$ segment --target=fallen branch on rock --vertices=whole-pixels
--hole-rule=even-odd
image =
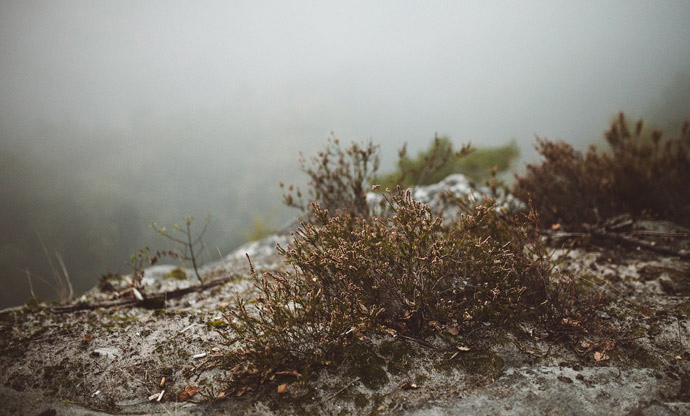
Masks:
[[[222,285],[235,279],[237,275],[230,275],[224,277],[184,288],[168,291],[144,295],[143,300],[139,300],[133,297],[129,298],[98,302],[82,302],[70,305],[58,306],[52,308],[52,312],[57,313],[66,313],[83,310],[92,310],[106,308],[130,306],[138,306],[150,309],[164,308],[167,300],[178,298],[190,293],[203,291],[207,289]]]
[[[690,251],[681,248],[677,248],[670,246],[657,244],[657,242],[638,238],[621,233],[610,232],[600,228],[590,227],[588,232],[597,237],[618,242],[619,243],[630,246],[643,248],[660,253],[679,257],[683,259],[690,259]]]
[[[584,227],[587,232],[559,232],[550,234],[550,238],[556,240],[589,237],[591,242],[601,244],[602,240],[613,242],[637,248],[641,248],[667,255],[676,256],[682,259],[690,260],[690,250],[665,245],[651,240],[638,238],[632,235],[634,232],[625,233],[621,232],[612,232],[600,227],[589,226],[585,224]],[[680,233],[671,233],[649,232],[650,235],[658,236],[672,236],[670,237],[685,236]]]

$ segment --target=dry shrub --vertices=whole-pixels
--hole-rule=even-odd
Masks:
[[[690,223],[690,126],[687,121],[683,127],[680,136],[674,139],[663,139],[660,131],[654,131],[649,138],[643,135],[643,124],[640,119],[631,130],[622,112],[604,136],[611,149],[610,153],[600,153],[593,147],[584,155],[565,143],[538,139],[537,149],[544,159],[540,165],[528,164],[526,176],[516,177],[513,193],[524,201],[531,200],[535,209],[539,212],[542,224],[548,225],[559,223],[578,229],[583,223],[594,224],[620,214],[627,213],[640,217],[664,218],[686,224]]]
[[[310,159],[311,165],[307,165],[307,161],[301,154],[300,159],[301,170],[307,174],[309,178],[307,196],[303,195],[300,189],[292,185],[288,186],[288,191],[284,196],[284,203],[288,206],[300,209],[309,214],[311,202],[316,201],[320,204],[321,208],[335,215],[336,211],[346,211],[351,215],[369,218],[369,207],[366,200],[367,187],[379,167],[378,146],[370,142],[363,145],[353,143],[349,148],[341,149],[339,139],[330,138],[326,148]],[[280,187],[286,186],[281,182]]]
[[[543,243],[529,226],[534,219],[503,216],[490,200],[475,208],[462,204],[463,215],[449,222],[433,214],[427,205],[412,199],[410,191],[399,189],[395,192],[388,191],[385,199],[391,216],[366,218],[350,215],[333,215],[315,202],[312,207],[313,222],[303,224],[295,233],[293,244],[278,250],[293,271],[251,274],[260,296],[251,301],[239,299],[237,308],[228,316],[229,327],[234,333],[230,343],[237,345],[227,358],[234,367],[235,382],[264,381],[277,373],[313,368],[344,356],[343,352],[359,339],[376,332],[395,333],[414,337],[447,334],[466,336],[487,325],[510,328],[522,320],[531,320],[552,330],[582,328],[592,308],[583,308],[572,289],[572,282],[556,284]]]
[[[425,185],[438,182],[453,173],[460,172],[485,180],[494,192],[503,185],[496,178],[496,173],[505,171],[518,153],[514,144],[494,149],[474,149],[468,144],[454,151],[452,142],[446,137],[435,137],[429,148],[413,159],[407,156],[406,145],[399,152],[399,158],[396,171],[389,175],[377,176],[380,160],[378,153],[379,146],[371,142],[360,144],[354,142],[347,148],[341,148],[339,139],[330,138],[326,148],[307,160],[302,154],[300,158],[300,169],[308,175],[308,190],[305,196],[298,187],[290,185],[282,198],[287,206],[300,209],[305,215],[309,222],[315,219],[311,212],[311,202],[317,202],[321,208],[333,215],[349,215],[367,219],[371,217],[372,205],[377,202],[367,202],[367,194],[373,184],[382,185],[381,189]],[[385,206],[381,206],[379,212],[385,211]]]

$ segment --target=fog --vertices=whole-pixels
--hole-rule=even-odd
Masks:
[[[673,132],[690,113],[690,1],[522,1],[518,2],[306,1],[4,1],[0,2],[0,248],[0,307],[24,303],[30,296],[26,270],[49,279],[48,263],[36,233],[40,234],[50,254],[60,252],[78,293],[94,285],[105,271],[127,272],[128,255],[147,245],[153,249],[166,246],[147,226],[153,221],[168,225],[186,215],[213,215],[206,259],[216,259],[244,241],[255,216],[276,227],[295,213],[281,207],[279,181],[299,182],[298,153],[313,154],[332,133],[344,140],[371,140],[380,144],[384,170],[392,168],[398,148],[406,141],[413,152],[426,146],[436,133],[450,136],[457,144],[470,141],[477,146],[497,146],[514,140],[521,146],[522,164],[536,157],[532,148],[535,135],[567,141],[580,148],[599,141],[612,116],[621,110]],[[34,289],[39,298],[53,298],[56,290],[34,278]]]

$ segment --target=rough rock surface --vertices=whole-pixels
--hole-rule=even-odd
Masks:
[[[227,385],[228,370],[218,366],[202,372],[203,365],[227,349],[219,329],[236,296],[253,297],[246,252],[259,272],[284,268],[274,246],[289,244],[290,236],[282,234],[245,245],[224,258],[201,269],[205,279],[232,274],[235,278],[224,285],[166,301],[165,308],[120,307],[57,313],[48,305],[33,305],[0,312],[0,414],[190,414],[302,414],[513,415],[605,414],[622,415],[690,415],[690,261],[629,246],[586,244],[574,250],[554,249],[559,268],[576,272],[583,288],[605,291],[613,302],[600,314],[603,320],[633,329],[633,336],[606,348],[583,339],[581,348],[572,349],[525,323],[518,332],[506,333],[494,328],[496,342],[469,346],[471,350],[448,354],[405,339],[383,336],[370,341],[380,348],[355,350],[343,368],[328,368],[313,376],[305,389],[288,375],[260,389],[217,399]],[[145,294],[195,285],[192,271],[185,270],[188,279],[179,279],[180,273],[171,273],[177,266],[158,266],[147,269],[144,280]],[[128,288],[128,277],[111,278],[77,300],[95,302],[114,298],[116,292]],[[659,235],[676,236],[668,243],[687,247],[689,237],[672,225],[661,224],[667,228]],[[438,187],[415,191],[415,196],[433,203]],[[278,394],[277,385],[287,384],[287,393]]]
[[[434,212],[444,212],[444,216],[451,217],[457,214],[458,209],[444,197],[450,194],[467,199],[472,204],[479,204],[488,196],[494,199],[496,203],[496,207],[501,210],[512,211],[523,209],[526,205],[511,194],[506,192],[503,188],[498,188],[493,190],[484,185],[479,185],[475,184],[465,176],[461,174],[451,174],[438,183],[426,186],[419,186],[414,188],[412,194],[413,199],[427,203]],[[376,212],[382,198],[381,194],[371,192],[367,194],[367,200],[371,207]]]

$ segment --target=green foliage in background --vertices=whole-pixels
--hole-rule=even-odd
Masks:
[[[474,149],[467,145],[463,145],[459,150],[455,149],[450,138],[436,136],[428,148],[422,151],[414,158],[409,157],[405,145],[399,152],[399,159],[397,163],[397,169],[389,175],[382,175],[376,178],[376,183],[381,185],[383,189],[388,188],[392,189],[397,185],[408,187],[416,185],[427,185],[439,182],[450,174],[460,173],[465,175],[477,182],[484,182],[492,176],[492,172],[499,174],[508,170],[519,155],[519,150],[515,141],[500,147]]]
[[[254,215],[251,225],[246,226],[241,233],[244,240],[248,242],[261,240],[274,233],[276,228],[271,219],[273,217]]]

